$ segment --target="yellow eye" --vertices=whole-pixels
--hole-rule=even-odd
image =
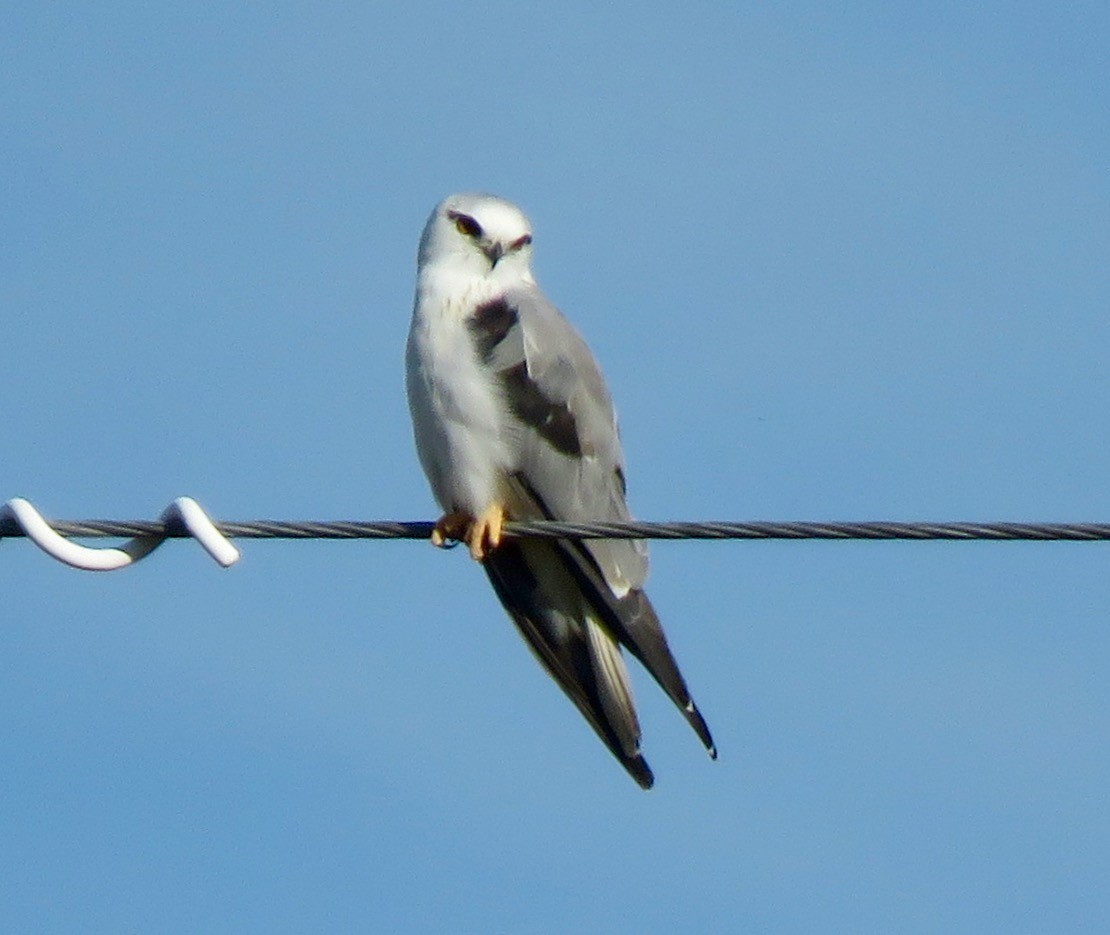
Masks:
[[[452,212],[449,216],[453,219],[457,230],[464,235],[478,240],[482,235],[482,228],[472,217],[458,212]]]

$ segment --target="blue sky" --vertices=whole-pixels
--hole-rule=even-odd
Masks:
[[[633,509],[645,519],[1108,520],[1110,441],[1110,188],[1106,4],[504,4],[194,4],[180,10],[111,3],[31,4],[7,12],[0,36],[0,500],[25,495],[54,517],[154,518],[175,495],[193,494],[218,518],[432,519],[435,510],[413,453],[401,376],[418,234],[432,205],[455,189],[487,189],[519,202],[534,219],[539,282],[586,334],[604,365],[622,417]],[[245,542],[242,563],[223,572],[191,543],[171,543],[136,568],[103,576],[71,571],[17,539],[0,543],[0,870],[10,931],[998,932],[1093,931],[1109,926],[1110,554],[1104,544],[874,543],[657,543],[650,590],[722,754],[713,764],[649,680],[636,673],[654,791],[638,791],[538,667],[469,559],[415,542]]]

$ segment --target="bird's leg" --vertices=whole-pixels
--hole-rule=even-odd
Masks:
[[[473,520],[466,532],[466,541],[472,557],[477,561],[483,561],[489,552],[498,547],[501,541],[503,527],[506,517],[504,507],[500,504],[494,503]]]
[[[437,520],[431,536],[431,542],[436,546],[442,548],[447,547],[449,541],[459,542],[468,540],[468,532],[474,522],[470,514],[464,511],[454,511],[445,514]]]

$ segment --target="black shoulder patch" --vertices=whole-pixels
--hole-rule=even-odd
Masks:
[[[484,363],[489,363],[497,347],[518,322],[518,312],[503,298],[498,298],[477,307],[472,317],[467,320],[466,324],[478,354]]]
[[[540,388],[530,376],[524,362],[503,371],[499,375],[506,393],[507,400],[514,414],[531,427],[558,451],[568,456],[581,457],[582,449],[574,415],[565,403],[555,402],[545,396]]]
[[[526,362],[522,361],[497,373],[507,400],[514,414],[533,429],[559,452],[571,456],[581,456],[582,450],[574,415],[565,403],[555,402],[548,398],[528,373]],[[499,347],[519,324],[518,310],[501,297],[480,305],[465,323],[480,359],[487,365],[494,361]]]

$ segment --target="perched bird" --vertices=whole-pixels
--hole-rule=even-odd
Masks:
[[[613,404],[597,362],[579,334],[537,286],[531,270],[532,227],[520,208],[500,198],[483,194],[455,194],[436,206],[420,240],[415,304],[406,351],[407,389],[419,458],[444,514],[435,525],[432,542],[462,541],[483,566],[499,598],[536,656],[632,777],[646,789],[654,777],[640,750],[641,733],[621,644],[643,664],[684,715],[713,758],[717,755],[708,727],[689,694],[652,606],[642,588],[648,571],[646,543],[632,540],[549,540],[502,537],[503,522],[511,520],[628,521],[623,458]]]

